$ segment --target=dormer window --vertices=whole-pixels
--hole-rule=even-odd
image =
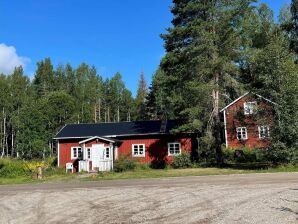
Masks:
[[[244,114],[247,115],[256,113],[257,107],[257,102],[245,102],[244,105]]]

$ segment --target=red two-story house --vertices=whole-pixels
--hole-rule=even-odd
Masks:
[[[274,113],[274,109],[275,103],[257,94],[252,93],[248,92],[237,99],[222,109],[221,112],[223,113],[224,123],[224,129],[225,143],[226,147],[235,148],[266,148],[270,146],[271,131],[274,127],[275,119]]]

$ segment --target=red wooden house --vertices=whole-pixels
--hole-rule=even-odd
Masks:
[[[271,143],[270,139],[271,135],[271,131],[274,126],[274,109],[275,103],[257,94],[251,93],[248,92],[237,99],[222,109],[221,112],[223,113],[224,121],[224,127],[225,143],[226,147],[235,148],[265,148],[269,147]]]
[[[171,161],[173,157],[179,155],[183,152],[191,152],[192,146],[192,138],[190,134],[173,134],[170,132],[179,125],[180,121],[176,120],[158,121],[144,121],[130,122],[108,123],[86,124],[73,124],[67,125],[60,130],[54,139],[57,141],[57,148],[58,166],[72,169],[73,172],[82,171],[108,171],[113,169],[113,162],[123,155],[133,158],[143,163],[159,162],[163,162],[167,163]]]

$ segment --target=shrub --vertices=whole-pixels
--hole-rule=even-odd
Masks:
[[[289,163],[291,160],[291,150],[288,149],[284,143],[278,142],[274,144],[270,149],[266,150],[266,154],[265,155],[266,159],[274,164],[282,164]]]
[[[0,177],[11,177],[24,176],[28,175],[28,171],[27,173],[26,170],[24,166],[24,162],[23,162],[19,160],[1,159],[0,162]]]
[[[226,148],[228,149],[223,149],[223,154],[225,163],[226,162],[246,163],[263,162],[268,162],[267,154],[267,150],[265,149],[256,149],[242,148],[236,149]]]
[[[180,155],[176,156],[171,164],[172,167],[175,168],[187,168],[192,166],[192,163],[190,158],[190,154],[188,153],[183,153]]]
[[[167,164],[165,160],[152,160],[150,164],[150,168],[155,169],[162,169],[166,168]]]
[[[114,165],[114,171],[117,172],[121,172],[130,170],[134,170],[135,169],[137,165],[136,161],[127,156],[119,156],[121,157],[117,160],[115,160]]]

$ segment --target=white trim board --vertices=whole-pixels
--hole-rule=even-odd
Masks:
[[[256,96],[265,100],[275,105],[276,105],[278,104],[258,94],[252,92],[248,92],[244,94],[232,102],[222,109],[219,111],[222,112],[235,103],[247,95],[250,94],[256,95]]]
[[[100,139],[111,143],[115,143],[116,142],[110,139],[105,138],[103,137],[95,136],[81,141],[80,140],[79,144],[87,143],[85,142],[91,141],[95,139]]]

